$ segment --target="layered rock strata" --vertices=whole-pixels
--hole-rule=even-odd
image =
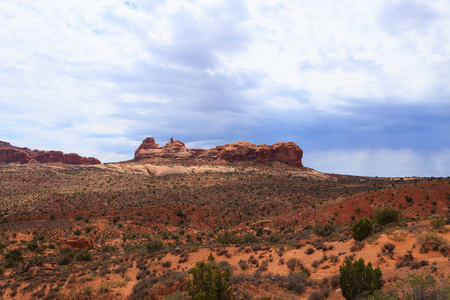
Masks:
[[[78,165],[85,165],[102,164],[99,160],[93,157],[83,157],[75,153],[66,154],[60,151],[55,151],[31,150],[28,148],[13,147],[10,143],[0,141],[0,162],[18,162],[23,164],[32,162],[47,163],[60,163]]]
[[[270,145],[258,145],[243,141],[234,143],[230,143],[210,149],[188,149],[182,141],[174,141],[173,138],[165,145],[161,147],[155,142],[154,138],[148,136],[141,144],[135,152],[134,160],[162,158],[169,158],[178,160],[189,159],[217,160],[220,159],[230,162],[237,162],[254,161],[259,164],[268,164],[275,161],[279,161],[297,167],[303,167],[302,162],[303,150],[293,142],[281,142]]]

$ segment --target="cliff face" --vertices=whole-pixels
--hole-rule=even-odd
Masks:
[[[49,162],[54,163],[61,163],[79,165],[83,165],[102,164],[98,159],[91,157],[82,157],[76,153],[72,153],[66,154],[60,151],[53,151],[31,150],[28,148],[13,147],[10,143],[0,141],[0,162],[12,162],[27,163],[34,162],[45,163]]]
[[[259,164],[267,164],[274,161],[279,161],[297,167],[303,167],[302,162],[303,150],[293,142],[282,142],[271,145],[257,145],[243,141],[234,143],[230,143],[207,150],[203,149],[187,149],[184,143],[180,141],[174,141],[172,138],[165,146],[161,147],[155,142],[154,138],[146,138],[135,152],[135,160],[160,158],[185,159],[195,159],[212,160],[221,159],[230,162],[254,161]]]

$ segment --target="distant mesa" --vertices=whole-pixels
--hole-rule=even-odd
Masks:
[[[66,154],[60,151],[55,151],[31,150],[28,148],[22,148],[13,146],[7,142],[0,141],[0,162],[16,162],[24,164],[32,162],[47,163],[60,163],[76,165],[87,165],[102,164],[97,158],[89,157],[83,157],[75,153]]]
[[[134,160],[165,158],[179,160],[197,159],[198,160],[224,160],[228,162],[238,162],[253,161],[258,164],[267,164],[277,161],[285,163],[292,166],[303,168],[302,161],[303,152],[301,148],[293,142],[281,142],[270,145],[261,144],[257,145],[243,141],[234,143],[230,143],[210,149],[187,149],[184,143],[180,141],[174,141],[172,137],[169,142],[161,148],[152,137],[147,137],[135,152]]]

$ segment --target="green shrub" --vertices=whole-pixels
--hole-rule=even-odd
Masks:
[[[278,244],[280,240],[280,238],[277,234],[274,234],[270,235],[268,240],[269,240],[270,243],[274,244]]]
[[[400,280],[397,283],[397,290],[403,296],[397,299],[428,299],[441,300],[450,299],[450,277],[448,276],[437,281],[432,275],[419,274],[408,274],[408,277]]]
[[[46,261],[45,260],[42,256],[35,256],[31,258],[30,257],[29,263],[33,265],[39,266],[44,265],[42,264]]]
[[[62,254],[67,254],[73,257],[74,256],[73,249],[70,247],[64,247],[62,248],[61,248],[59,252]]]
[[[262,236],[263,236],[263,232],[264,234],[263,229],[262,227],[259,227],[256,232],[256,236],[259,236],[257,237]]]
[[[243,236],[242,235],[240,243],[245,244],[257,243],[259,242],[259,238],[252,234],[247,234]]]
[[[77,253],[76,258],[77,261],[90,261],[92,257],[90,251],[89,253],[87,249],[83,250]]]
[[[231,292],[231,273],[228,267],[222,272],[220,267],[216,264],[199,261],[191,271],[192,278],[187,280],[187,284],[189,295],[192,299],[200,300],[219,299],[233,299]]]
[[[405,199],[408,203],[412,204],[413,202],[413,198],[406,195],[405,194]]]
[[[73,256],[67,253],[61,253],[56,256],[55,261],[58,265],[65,265],[69,264],[72,261],[73,257]]]
[[[13,250],[9,250],[4,256],[4,257],[6,261],[6,267],[12,267],[17,265],[17,263],[23,260],[23,257],[22,250],[18,249],[11,249]]]
[[[127,233],[124,237],[124,239],[135,239],[137,238],[137,234],[133,232],[131,232]]]
[[[324,224],[326,225],[318,225],[313,227],[313,231],[318,235],[323,236],[325,237],[330,235],[333,234],[335,230],[333,226],[329,224]]]
[[[113,246],[108,245],[104,245],[102,248],[102,252],[106,252],[115,251],[115,247]]]
[[[162,299],[165,300],[185,300],[186,298],[186,297],[182,295],[180,291],[178,291],[173,294],[169,295]]]
[[[447,223],[446,222],[443,218],[437,218],[432,220],[431,219],[430,225],[433,229],[437,229],[435,230],[441,229],[446,226]]]
[[[152,238],[154,239],[150,239],[148,243],[146,245],[147,250],[151,252],[153,251],[157,251],[163,248],[164,244],[163,244],[162,240],[161,240],[157,238]]]
[[[217,238],[217,241],[221,244],[227,245],[232,244],[239,243],[240,241],[239,237],[238,237],[233,233],[229,231],[225,231],[224,234],[219,234]]]
[[[344,298],[348,300],[352,300],[369,295],[371,295],[377,290],[381,289],[383,284],[382,279],[382,274],[380,268],[378,267],[374,270],[370,262],[366,266],[362,258],[353,263],[348,257],[344,264],[339,268],[340,273],[339,282]]]
[[[27,249],[31,251],[34,251],[39,248],[39,246],[36,240],[33,240],[27,243]]]
[[[352,225],[352,236],[355,240],[360,241],[361,241],[371,234],[373,231],[373,225],[371,220],[367,218],[362,218],[356,222]]]
[[[401,217],[401,213],[400,211],[390,207],[384,207],[383,209],[378,207],[375,211],[374,216],[373,218],[375,222],[381,225],[385,225],[390,223],[397,222],[399,221]]]

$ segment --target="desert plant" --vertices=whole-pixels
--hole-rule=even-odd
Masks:
[[[406,254],[398,259],[400,260],[396,262],[395,266],[396,268],[400,268],[406,266],[411,266],[414,260],[414,258],[412,254],[412,251],[407,251],[407,254]]]
[[[29,263],[32,265],[41,266],[45,261],[45,259],[41,256],[35,256],[31,258],[30,257]]]
[[[433,229],[437,230],[441,229],[447,225],[446,221],[442,218],[437,218],[430,221],[430,225]]]
[[[248,259],[248,263],[252,264],[256,267],[259,267],[259,262],[252,254]]]
[[[354,243],[350,248],[350,252],[354,252],[359,251],[363,248],[365,247],[365,243],[361,241],[354,241]]]
[[[296,258],[290,258],[286,263],[287,266],[290,270],[294,271],[296,267],[300,266],[302,265],[302,261]]]
[[[355,262],[353,264],[350,259],[346,259],[346,260],[339,270],[340,271],[339,284],[342,290],[342,294],[346,300],[350,300],[357,299],[362,296],[371,295],[376,290],[381,289],[383,283],[382,280],[382,274],[380,268],[378,267],[374,270],[370,262],[366,266],[362,258]]]
[[[374,221],[380,225],[384,225],[395,222],[398,222],[401,216],[401,212],[400,211],[390,207],[385,207],[383,208],[378,208],[376,209],[373,217]]]
[[[61,253],[57,256],[56,256],[55,260],[58,265],[65,265],[69,264],[72,260],[73,257],[70,255],[66,253]]]
[[[225,231],[223,234],[219,234],[217,238],[217,242],[218,242],[221,244],[226,245],[238,243],[240,242],[240,238],[238,237],[233,233],[229,231]]]
[[[172,262],[170,261],[166,261],[162,263],[162,266],[165,268],[170,268],[172,266]]]
[[[308,255],[309,255],[315,252],[315,249],[312,247],[308,247],[310,248],[307,248],[305,253]]]
[[[258,270],[262,272],[267,270],[268,268],[269,260],[265,259],[267,260],[263,260]]]
[[[431,250],[432,251],[440,251],[446,256],[449,254],[450,248],[449,242],[442,236],[432,232],[426,232],[419,234],[417,237],[417,241],[420,246],[420,252],[425,253]]]
[[[215,258],[212,253],[210,253],[207,259],[209,262],[214,262],[215,260]]]
[[[79,261],[90,261],[92,257],[91,253],[86,249],[85,250],[79,251],[76,256],[76,260]]]
[[[334,229],[335,230],[333,226],[329,224],[324,224],[326,225],[317,225],[313,227],[313,231],[318,235],[323,236],[325,237],[330,235],[334,233]]]
[[[6,261],[6,267],[12,267],[17,265],[17,263],[23,260],[22,251],[23,250],[17,249],[11,249],[13,250],[9,250],[4,256],[4,257]]]
[[[329,257],[329,261],[334,264],[338,262],[339,260],[339,256],[337,255],[332,255]]]
[[[259,238],[252,234],[247,234],[243,236],[242,236],[240,240],[240,243],[245,244],[257,243],[259,242]]]
[[[395,250],[396,245],[392,243],[386,243],[388,244],[384,244],[381,248],[381,250],[383,253],[387,251],[389,253],[393,253],[394,248]]]
[[[238,263],[239,267],[243,270],[245,271],[245,270],[249,269],[249,266],[247,262],[243,260],[240,260]]]
[[[268,240],[270,243],[275,244],[279,243],[280,239],[280,238],[277,234],[273,234],[269,236]]]
[[[286,283],[286,288],[289,290],[293,290],[298,294],[302,294],[308,285],[307,278],[310,275],[305,272],[301,271],[303,272],[296,272],[294,273],[292,272],[288,275]]]
[[[360,241],[361,241],[371,234],[373,230],[373,225],[371,220],[367,218],[362,218],[356,222],[352,225],[352,236],[355,240]]]
[[[36,240],[33,240],[27,243],[27,249],[31,251],[36,251],[39,247],[39,246]]]
[[[187,284],[189,295],[192,299],[204,300],[211,299],[233,299],[231,292],[231,273],[228,267],[223,273],[217,264],[207,263],[199,261],[191,271],[192,277],[187,280]]]
[[[448,276],[437,281],[432,275],[420,274],[408,274],[407,278],[399,280],[397,283],[397,289],[401,295],[401,299],[424,299],[443,300],[450,299],[450,277]]]
[[[164,244],[163,243],[160,239],[156,238],[153,238],[149,240],[149,241],[146,245],[146,247],[147,251],[152,252],[157,251],[163,248]]]
[[[310,292],[308,299],[309,300],[322,300],[328,298],[328,297],[331,293],[331,291],[330,287],[326,286],[317,291],[314,291]]]
[[[178,291],[173,294],[169,295],[162,299],[165,300],[183,300],[188,299],[179,291]]]

